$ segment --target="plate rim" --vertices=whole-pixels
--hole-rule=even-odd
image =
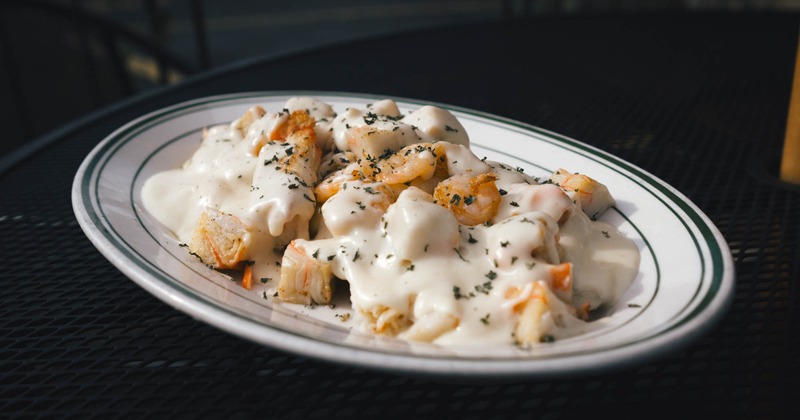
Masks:
[[[732,256],[727,243],[717,227],[697,206],[675,188],[646,171],[603,150],[575,139],[523,122],[477,110],[431,101],[387,95],[347,92],[304,90],[250,91],[200,97],[161,108],[135,118],[115,130],[98,143],[84,159],[74,177],[72,189],[73,210],[83,231],[93,244],[110,262],[138,285],[174,308],[221,330],[269,347],[334,363],[400,373],[439,377],[483,379],[516,379],[543,376],[563,376],[611,370],[650,360],[689,344],[719,321],[732,303],[735,278]],[[201,106],[205,103],[250,98],[271,98],[288,96],[320,96],[347,99],[365,99],[370,100],[390,98],[399,102],[433,105],[454,111],[469,114],[538,134],[556,142],[586,151],[595,161],[604,160],[641,179],[671,199],[691,220],[680,219],[696,228],[707,247],[714,272],[720,270],[718,287],[711,286],[697,307],[680,317],[678,322],[655,335],[648,336],[631,344],[591,353],[552,359],[452,359],[432,358],[421,355],[378,352],[320,340],[284,331],[278,328],[225,311],[197,296],[190,300],[174,286],[166,283],[137,264],[131,265],[124,252],[103,234],[103,229],[91,220],[92,201],[85,202],[83,192],[95,172],[87,172],[106,148],[113,145],[121,133],[144,120],[172,113],[179,109]]]

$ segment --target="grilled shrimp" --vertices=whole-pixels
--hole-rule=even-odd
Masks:
[[[370,158],[359,159],[345,167],[328,175],[315,189],[315,193],[319,202],[324,202],[338,192],[344,182],[355,180],[376,181],[392,188],[394,197],[409,186],[415,186],[431,194],[434,187],[443,179],[447,177],[447,166],[444,146],[432,144],[416,144],[404,148],[397,152],[386,157]]]
[[[466,174],[457,174],[439,183],[433,193],[436,203],[451,210],[461,224],[472,226],[490,221],[497,213],[501,200],[501,196],[495,184],[496,176],[490,173],[473,176]]]
[[[354,181],[360,179],[354,175],[352,170],[348,170],[349,166],[333,172],[332,172],[320,182],[314,189],[314,191],[317,203],[321,204],[329,199],[339,191],[343,183],[350,181]]]
[[[534,282],[526,287],[522,293],[527,296],[520,304],[514,307],[515,311],[521,311],[514,335],[515,340],[520,344],[524,344],[537,343],[543,340],[549,328],[543,322],[543,316],[549,309],[548,301],[545,288],[540,282]]]
[[[570,195],[575,199],[576,196],[585,214],[593,219],[600,216],[615,203],[606,186],[585,175],[571,173],[563,169],[559,169],[550,176],[550,180],[560,186]]]
[[[378,172],[375,176],[377,180],[390,185],[408,183],[417,179],[425,181],[436,175],[447,175],[447,170],[445,150],[442,145],[427,143],[422,143],[405,147],[396,153],[377,163]]]
[[[392,187],[397,194],[412,185],[432,195],[437,184],[448,177],[446,149],[440,144],[423,143],[406,147],[374,165],[374,175],[375,179]]]

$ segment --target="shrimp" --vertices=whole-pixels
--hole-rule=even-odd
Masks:
[[[542,321],[543,316],[549,309],[545,286],[538,282],[534,282],[531,286],[529,295],[522,305],[515,306],[515,310],[521,310],[520,317],[515,329],[514,337],[518,344],[524,344],[537,343],[543,340],[547,332],[548,328]]]
[[[497,213],[501,200],[501,196],[495,184],[496,175],[489,173],[472,176],[465,174],[457,174],[439,183],[435,189],[433,195],[437,204],[451,210],[461,224],[472,226],[490,221]]]
[[[426,180],[438,173],[446,172],[446,153],[444,148],[441,144],[421,143],[406,147],[378,162],[376,180],[383,182],[390,185],[410,182],[416,179]],[[443,170],[439,166],[444,166]]]
[[[352,170],[348,170],[349,166],[331,173],[315,186],[314,191],[317,203],[322,204],[340,191],[342,184],[349,181],[354,181],[359,179]]]
[[[390,187],[395,192],[391,195],[395,197],[409,186],[415,186],[431,194],[437,184],[448,176],[447,161],[444,147],[440,144],[424,143],[408,146],[393,154],[387,153],[381,156],[356,159],[353,153],[348,152],[340,157],[351,162],[345,167],[330,173],[315,189],[318,202],[322,203],[337,193],[345,182],[354,180],[375,181]]]
[[[285,302],[304,304],[330,304],[334,289],[333,277],[329,263],[321,261],[307,255],[304,248],[296,241],[292,241],[285,251],[281,264],[281,279],[277,290],[279,298]]]
[[[368,159],[372,159],[387,153],[391,153],[397,150],[402,146],[399,141],[398,137],[390,126],[380,127],[373,125],[365,125],[351,128],[345,132],[345,138],[348,146],[348,150],[352,152],[357,156]],[[401,127],[396,125],[394,127]]]
[[[575,194],[582,209],[586,215],[594,219],[602,215],[609,208],[616,204],[606,186],[587,176],[579,174],[574,174],[563,169],[559,169],[550,176],[550,180],[563,188],[570,195]]]
[[[522,288],[514,287],[507,289],[504,295],[506,301],[502,306],[510,309],[514,314],[518,314],[518,319],[514,334],[517,343],[525,345],[553,340],[553,334],[558,333],[560,328],[567,328],[581,325],[589,319],[590,304],[586,301],[576,307],[570,302],[572,283],[571,278],[572,266],[568,263],[549,267],[551,277],[549,281],[541,280],[533,281]]]
[[[399,151],[374,165],[375,179],[392,187],[398,194],[404,189],[410,186],[414,186],[432,194],[436,186],[448,176],[447,160],[445,147],[440,144],[423,143],[405,147]]]
[[[550,275],[550,286],[551,288],[558,298],[565,302],[570,302],[572,298],[573,284],[573,267],[572,263],[564,263],[550,267],[549,267],[548,271]]]

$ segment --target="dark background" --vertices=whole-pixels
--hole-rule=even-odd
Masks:
[[[625,418],[798,418],[799,374],[800,189],[777,183],[772,164],[782,143],[800,20],[797,1],[513,1],[485,0],[395,1],[376,6],[367,1],[247,2],[240,0],[0,2],[0,100],[5,130],[0,142],[7,151],[0,159],[0,337],[0,418],[354,418],[575,418],[615,416]],[[78,166],[101,139],[130,120],[160,108],[204,96],[240,91],[282,89],[361,91],[432,100],[501,115],[585,141],[655,175],[691,199],[716,224],[730,246],[736,272],[735,300],[719,324],[685,348],[618,372],[569,378],[537,378],[513,384],[451,384],[320,362],[243,340],[173,309],[124,276],[87,240],[73,213],[70,192]],[[410,46],[426,45],[415,59],[436,65],[433,70],[409,60],[390,68],[395,53]]]
[[[724,10],[734,12],[800,10],[800,0],[529,0],[391,0],[379,2],[367,0],[250,1],[244,0],[207,1],[195,0],[70,0],[30,1],[11,0],[0,2],[0,111],[5,131],[0,141],[0,157],[42,135],[90,113],[128,97],[183,80],[199,72],[250,58],[286,54],[367,37],[461,23],[512,20],[518,17],[593,14],[658,13],[686,10],[700,12]]]

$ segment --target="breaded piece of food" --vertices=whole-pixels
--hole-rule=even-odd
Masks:
[[[279,299],[286,302],[302,304],[329,304],[332,298],[334,287],[332,271],[329,263],[320,261],[312,257],[307,256],[303,247],[292,240],[285,252],[281,264],[281,279],[277,290]]]
[[[299,110],[297,111],[293,111],[285,121],[274,129],[270,136],[270,140],[286,141],[293,133],[303,130],[310,129],[313,131],[315,124],[315,119],[309,115],[306,111]]]
[[[189,245],[190,250],[201,258],[203,262],[217,269],[235,269],[246,257],[248,238],[249,233],[247,227],[241,220],[234,216],[212,208],[208,208],[201,214]]]
[[[239,131],[243,137],[247,134],[247,130],[254,121],[261,118],[266,114],[266,110],[260,106],[254,106],[233,123],[233,127]]]
[[[304,128],[292,132],[286,139],[286,143],[293,144],[291,155],[287,151],[287,156],[278,163],[286,173],[293,173],[299,177],[308,185],[315,185],[318,180],[318,170],[321,160],[321,151],[316,143],[315,133],[313,128]]]

